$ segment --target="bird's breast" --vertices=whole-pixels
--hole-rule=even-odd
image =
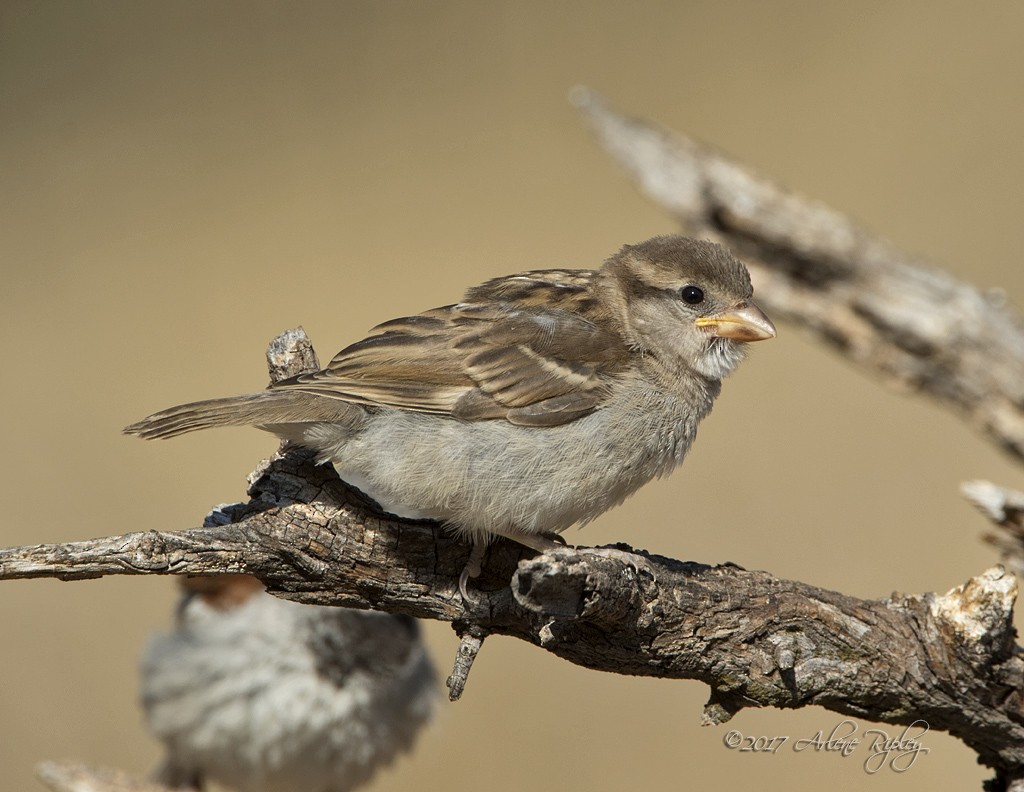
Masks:
[[[603,408],[568,424],[551,427],[521,427],[501,420],[467,421],[400,410],[383,410],[364,428],[336,441],[327,455],[342,477],[375,499],[386,510],[399,516],[441,519],[460,531],[478,537],[513,531],[533,533],[559,532],[576,523],[586,523],[623,500],[653,478],[666,475],[682,461],[693,440],[698,422],[711,406],[634,383],[622,383]]]

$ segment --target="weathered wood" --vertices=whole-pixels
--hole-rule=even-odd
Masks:
[[[638,555],[635,564],[569,547],[538,556],[514,543],[500,542],[491,548],[468,607],[459,595],[458,578],[469,548],[443,534],[434,523],[389,520],[342,483],[331,468],[314,464],[309,454],[295,450],[275,458],[250,486],[251,502],[223,510],[233,522],[178,532],[147,532],[77,543],[0,550],[0,578],[49,577],[71,580],[114,574],[169,574],[243,572],[260,578],[272,593],[299,602],[380,610],[453,622],[461,632],[507,635],[528,641],[574,663],[593,669],[625,674],[702,680],[712,688],[707,720],[720,723],[740,708],[751,706],[797,707],[815,703],[838,712],[903,725],[924,718],[932,728],[950,731],[976,750],[984,762],[997,767],[1024,766],[1023,663],[1014,653],[1012,609],[1016,593],[1015,579],[996,567],[943,596],[894,595],[887,600],[863,600],[732,566],[712,567],[650,555]]]

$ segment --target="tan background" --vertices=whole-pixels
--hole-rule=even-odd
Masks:
[[[529,266],[594,266],[620,245],[673,229],[669,220],[637,194],[591,141],[565,100],[572,84],[589,83],[627,110],[691,132],[980,284],[1023,295],[1020,207],[1024,201],[1024,4],[905,2],[507,3],[35,3],[0,3],[0,334],[5,352],[0,417],[3,545],[67,540],[141,529],[193,526],[212,504],[241,498],[246,473],[274,442],[256,431],[232,430],[152,445],[119,435],[121,425],[171,403],[256,389],[264,383],[263,345],[280,330],[302,322],[325,357],[378,321],[451,301],[469,284]],[[623,539],[677,558],[738,563],[862,596],[949,589],[995,561],[977,539],[983,523],[956,494],[959,481],[978,476],[1020,485],[1020,471],[949,415],[920,401],[887,393],[788,326],[731,380],[684,469],[569,539],[596,544]],[[416,754],[378,780],[377,790],[672,789],[710,783],[778,789],[973,789],[984,775],[967,749],[941,734],[926,737],[929,752],[906,774],[862,772],[864,754],[755,756],[726,751],[719,730],[697,726],[706,690],[698,683],[623,678],[582,670],[517,641],[489,640],[462,703],[447,705]],[[135,663],[145,637],[168,623],[174,590],[167,579],[118,579],[67,584],[40,580],[0,586],[0,790],[32,790],[31,765],[46,757],[75,757],[146,772],[159,754],[139,723]],[[798,712],[745,711],[730,725],[749,735],[809,737],[841,718],[814,708]],[[456,644],[446,625],[430,624],[430,642],[439,666],[448,667]]]

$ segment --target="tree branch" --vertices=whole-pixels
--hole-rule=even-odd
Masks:
[[[177,532],[147,532],[81,542],[0,550],[0,578],[53,577],[68,580],[115,574],[177,574],[248,573],[261,579],[272,593],[304,603],[376,609],[451,622],[463,633],[509,635],[532,643],[581,666],[616,673],[701,680],[712,687],[705,719],[718,724],[746,706],[796,707],[815,703],[841,713],[904,725],[920,719],[963,738],[987,764],[1002,768],[1024,765],[1024,721],[1021,710],[1024,664],[1016,655],[1011,617],[1017,585],[997,567],[941,597],[896,595],[886,600],[862,600],[729,565],[717,568],[650,555],[637,556],[636,568],[622,560],[568,548],[537,556],[514,543],[498,542],[491,550],[475,587],[476,601],[464,608],[457,580],[469,550],[428,523],[387,519],[305,451],[278,455],[251,484],[251,501],[222,510],[232,522]]]
[[[906,254],[854,224],[848,217],[820,203],[787,191],[752,170],[685,136],[616,112],[597,92],[577,87],[571,96],[603,147],[626,171],[644,194],[675,217],[693,235],[715,239],[734,249],[755,277],[757,300],[773,314],[810,329],[821,339],[892,386],[922,392],[952,409],[1019,460],[1024,462],[1024,319],[1000,291],[980,292],[975,287]]]

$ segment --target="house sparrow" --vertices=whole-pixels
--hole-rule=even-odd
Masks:
[[[340,351],[324,370],[284,380],[261,392],[176,406],[126,427],[125,432],[145,438],[163,438],[214,426],[253,425],[318,452],[340,475],[398,517],[438,519],[476,545],[459,584],[464,597],[468,578],[477,575],[486,543],[500,535],[542,552],[555,544],[545,536],[591,520],[622,501],[651,479],[666,475],[682,461],[720,389],[720,381],[742,360],[746,343],[775,337],[775,327],[752,301],[748,270],[720,245],[679,236],[662,236],[622,248],[597,270],[539,270],[493,279],[469,290],[462,302],[380,324],[364,339]]]
[[[386,614],[293,603],[267,594],[256,579],[239,574],[187,579],[175,630],[151,640],[142,662],[142,698],[148,726],[165,744],[168,756],[157,778],[171,788],[201,789],[209,780],[243,792],[346,792],[357,787],[407,749],[429,719],[437,696],[436,678],[413,619]]]

